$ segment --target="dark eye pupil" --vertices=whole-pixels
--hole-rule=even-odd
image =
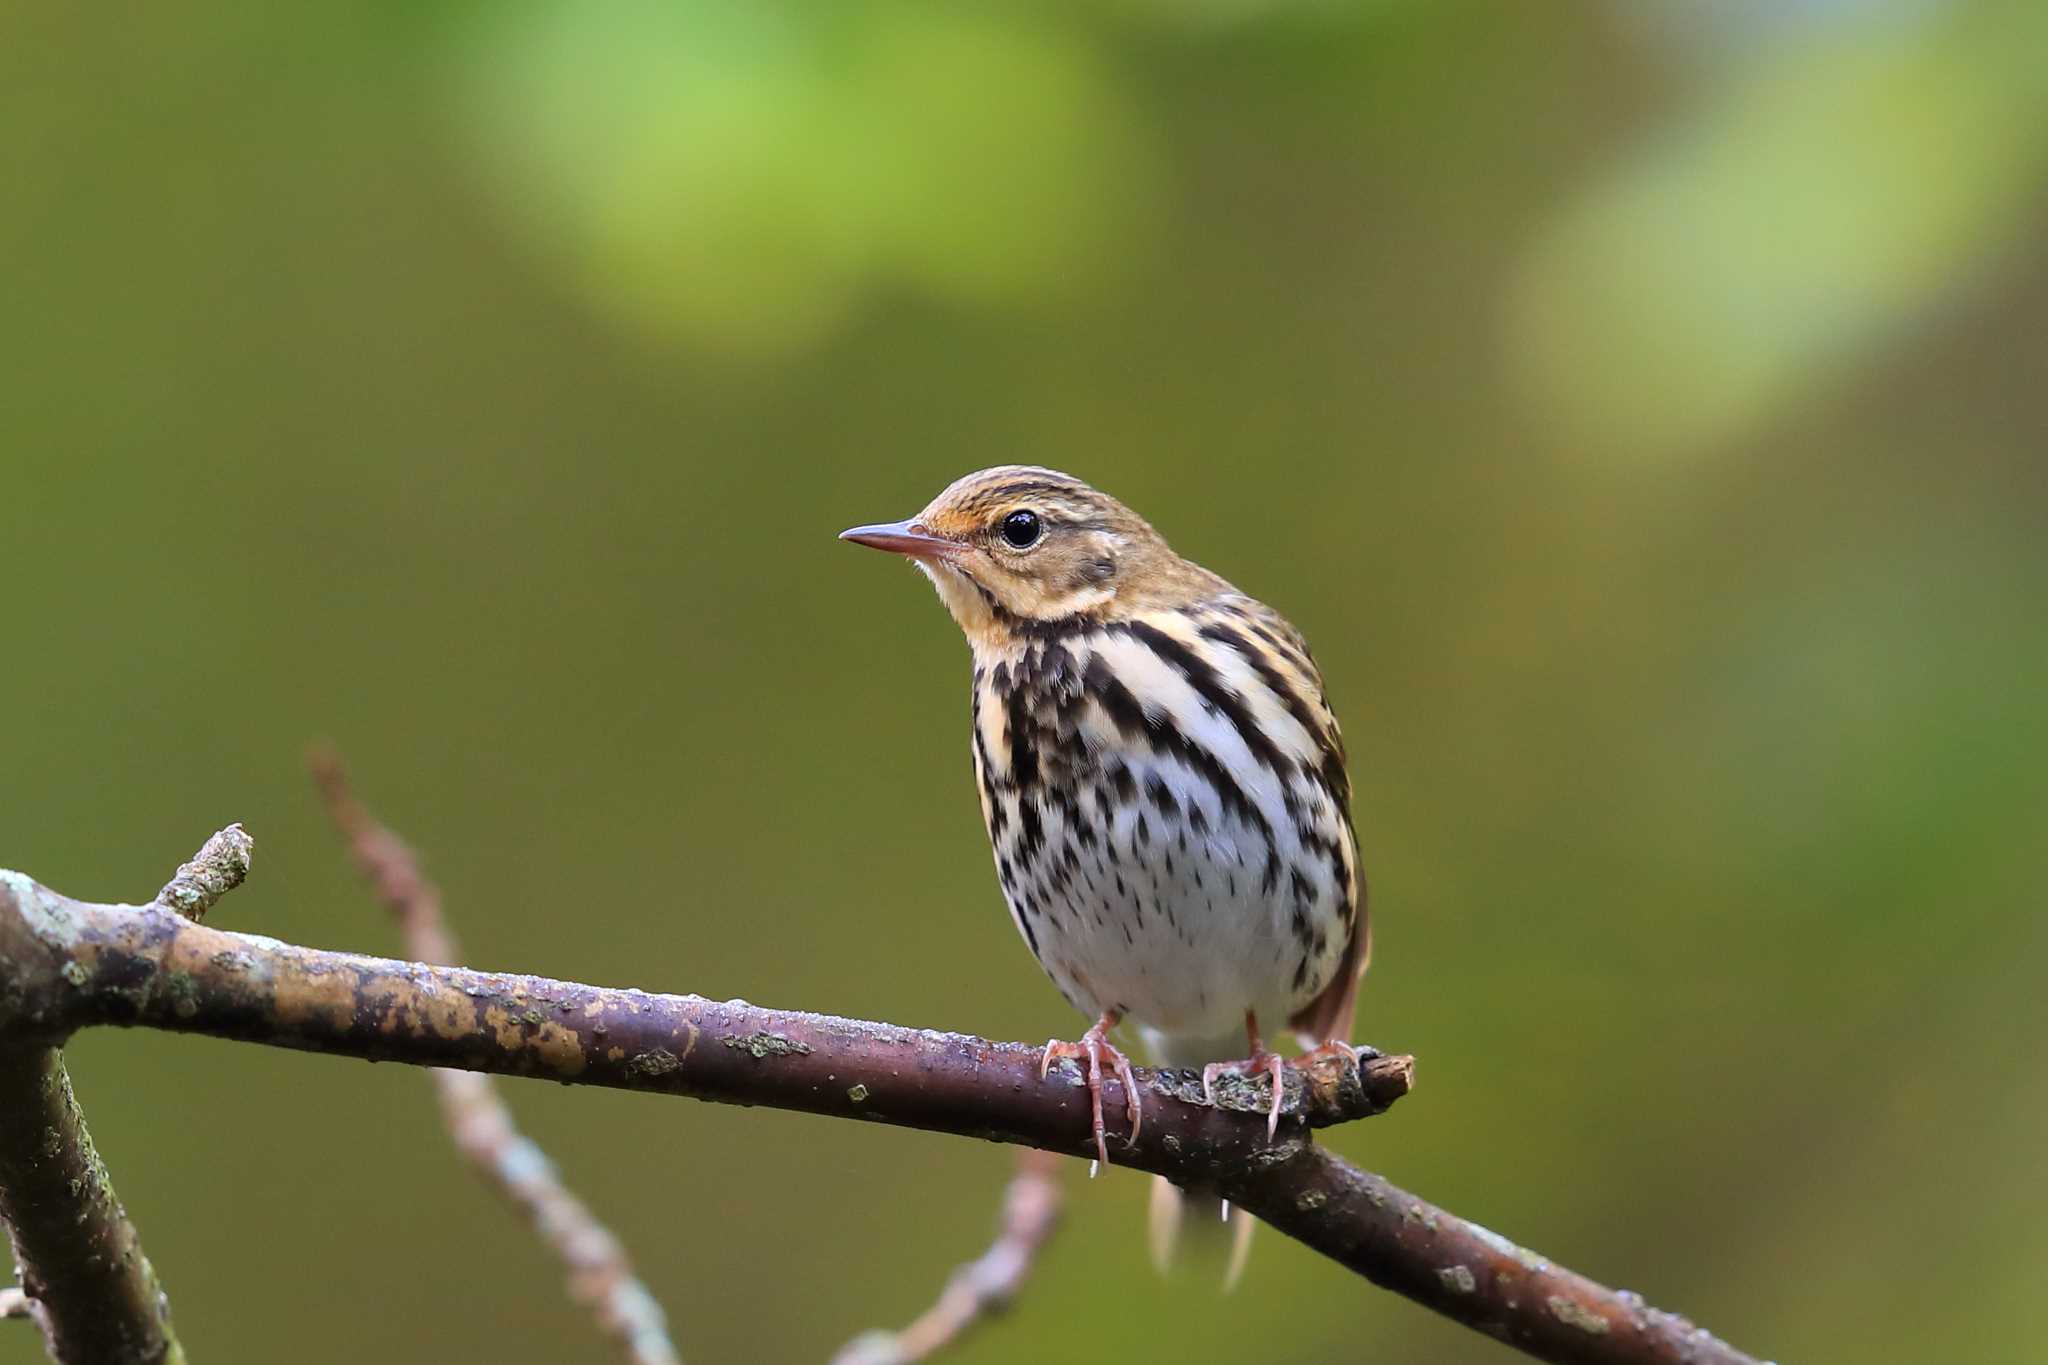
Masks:
[[[1038,539],[1041,532],[1040,518],[1034,513],[1029,511],[1017,511],[1004,518],[1001,529],[1004,539],[1012,546],[1020,549],[1029,547]]]

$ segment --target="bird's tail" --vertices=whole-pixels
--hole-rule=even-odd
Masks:
[[[1247,1261],[1255,1219],[1242,1209],[1233,1207],[1212,1189],[1177,1186],[1162,1176],[1155,1176],[1148,1211],[1148,1243],[1155,1269],[1166,1275],[1182,1256],[1202,1269],[1220,1264],[1223,1288],[1226,1293],[1236,1285]],[[1141,1035],[1156,1065],[1196,1068],[1208,1062],[1231,1059],[1243,1052],[1245,1041],[1241,1032],[1209,1040],[1142,1030]]]
[[[1199,1266],[1222,1262],[1222,1287],[1226,1293],[1235,1287],[1247,1263],[1255,1220],[1241,1208],[1234,1207],[1212,1191],[1184,1190],[1155,1174],[1148,1213],[1148,1240],[1155,1269],[1167,1275],[1183,1253]]]

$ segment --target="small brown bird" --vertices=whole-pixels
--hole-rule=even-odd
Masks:
[[[1118,501],[1063,472],[1007,465],[960,478],[909,521],[849,528],[842,539],[908,556],[930,578],[973,649],[973,758],[1001,885],[1020,934],[1066,999],[1094,1021],[1078,1043],[1049,1042],[1041,1069],[1063,1054],[1085,1060],[1098,1156],[1107,1163],[1101,1072],[1106,1062],[1122,1079],[1132,1141],[1142,1126],[1142,1097],[1108,1031],[1129,1019],[1161,1065],[1204,1067],[1205,1088],[1224,1069],[1266,1072],[1273,1082],[1269,1134],[1277,1127],[1283,1060],[1264,1046],[1260,1022],[1290,1024],[1304,1047],[1346,1044],[1369,942],[1342,737],[1304,639],[1280,614],[1174,552],[1148,523]]]

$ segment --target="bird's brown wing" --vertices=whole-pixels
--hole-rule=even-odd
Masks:
[[[1360,875],[1357,885],[1357,903],[1352,935],[1338,969],[1329,984],[1306,1006],[1288,1020],[1302,1047],[1309,1050],[1331,1041],[1348,1042],[1353,1028],[1356,999],[1370,957],[1370,935],[1364,878]]]
[[[1359,985],[1369,960],[1370,942],[1365,878],[1358,862],[1350,808],[1352,792],[1341,729],[1325,695],[1322,677],[1303,636],[1279,613],[1255,599],[1239,596],[1230,600],[1232,608],[1270,650],[1273,661],[1294,676],[1306,705],[1296,712],[1318,749],[1313,758],[1314,775],[1328,791],[1338,816],[1336,837],[1349,870],[1353,905],[1350,937],[1338,969],[1327,986],[1289,1020],[1305,1047],[1349,1039]]]

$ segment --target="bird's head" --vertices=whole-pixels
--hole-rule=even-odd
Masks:
[[[1178,556],[1146,521],[1115,499],[1066,474],[1034,466],[998,466],[959,478],[908,521],[854,527],[841,533],[841,539],[905,555],[931,578],[952,615],[976,645],[993,645],[1041,624],[1081,619],[1107,620],[1137,610],[1186,602],[1226,585]]]

